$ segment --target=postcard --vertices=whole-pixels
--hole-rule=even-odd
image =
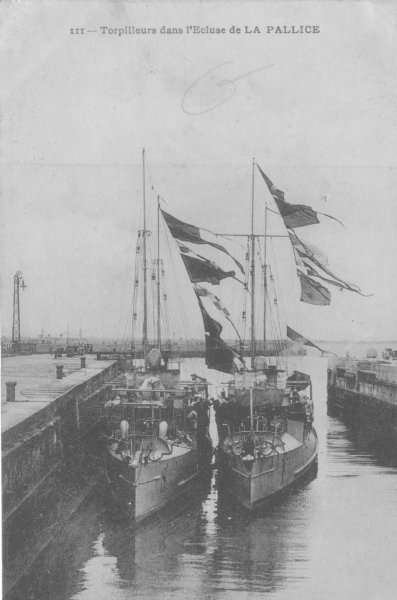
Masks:
[[[0,157],[1,161],[3,594],[5,598],[70,599],[110,598],[255,599],[269,593],[274,599],[391,598],[397,584],[394,565],[396,512],[397,292],[397,161],[397,8],[392,2],[228,1],[22,1],[1,3]]]

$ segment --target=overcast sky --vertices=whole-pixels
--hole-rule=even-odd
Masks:
[[[148,201],[153,208],[157,190],[166,200],[165,208],[178,217],[216,231],[248,231],[252,156],[292,203],[306,203],[343,221],[345,227],[323,218],[320,225],[300,229],[298,233],[324,250],[334,271],[373,295],[368,298],[335,290],[331,307],[313,307],[299,303],[290,313],[292,327],[314,339],[342,339],[361,340],[397,338],[397,234],[397,135],[397,7],[384,3],[242,3],[133,3],[87,2],[2,3],[1,64],[2,318],[3,335],[11,334],[13,275],[20,269],[28,286],[21,299],[22,335],[54,334],[82,329],[85,335],[118,337],[124,334],[132,292],[133,252],[141,211],[141,151],[147,148]],[[126,26],[157,28],[157,34],[103,35],[101,27],[120,28]],[[265,32],[276,25],[319,26],[320,33],[293,34]],[[185,33],[188,25],[224,27],[228,33],[213,35]],[[193,335],[199,335],[199,314],[188,310]],[[262,182],[256,178],[256,198],[271,201]],[[161,26],[183,28],[184,34],[159,34]],[[70,27],[93,31],[82,35],[70,34]],[[262,33],[244,34],[245,25],[252,30],[257,25]],[[242,28],[242,34],[229,34],[232,25]]]

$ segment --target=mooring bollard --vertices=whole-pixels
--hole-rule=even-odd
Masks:
[[[56,365],[56,378],[58,379],[62,379],[64,376],[63,369],[63,365]]]
[[[17,383],[18,382],[12,381],[7,381],[6,383],[5,381],[6,387],[6,401],[9,402],[15,402],[15,390]]]
[[[81,364],[81,368],[83,369],[86,368],[86,357],[80,357]]]

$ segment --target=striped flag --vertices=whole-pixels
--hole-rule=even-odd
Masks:
[[[357,285],[346,281],[337,276],[329,269],[327,259],[320,250],[299,238],[293,230],[288,231],[293,248],[296,262],[298,269],[298,273],[302,280],[302,275],[304,276],[305,282],[309,283],[315,281],[310,278],[315,277],[329,284],[337,287],[341,290],[346,290],[355,292],[363,296],[366,296]]]
[[[173,237],[178,240],[184,242],[190,242],[196,244],[207,244],[226,254],[231,257],[242,273],[244,274],[244,268],[229,252],[225,247],[215,242],[212,238],[216,239],[214,235],[207,231],[190,224],[181,221],[161,209],[162,214]]]
[[[196,285],[196,291],[198,296],[203,297],[208,297],[212,302],[216,308],[220,311],[229,319],[231,315],[230,314],[226,307],[222,304],[221,300],[214,294],[207,289],[202,287],[203,286]]]
[[[330,215],[313,210],[310,206],[306,205],[288,203],[284,198],[284,192],[278,189],[266,175],[258,165],[257,166],[275,202],[286,227],[289,228],[296,228],[319,223],[318,214],[332,219],[343,225],[338,219]]]

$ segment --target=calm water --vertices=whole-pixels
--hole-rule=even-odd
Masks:
[[[397,596],[397,470],[380,463],[378,458],[359,447],[354,435],[336,418],[326,415],[326,362],[321,359],[301,359],[300,366],[311,372],[315,397],[315,421],[320,441],[319,469],[296,489],[251,516],[243,512],[217,484],[217,472],[213,472],[190,497],[136,529],[123,523],[115,523],[106,510],[104,500],[98,497],[75,517],[67,530],[37,567],[24,588],[18,591],[18,598],[77,600],[184,599],[198,600],[211,599],[244,600],[268,597],[276,600],[367,599],[391,600]],[[190,364],[185,366],[188,373],[194,372]]]

